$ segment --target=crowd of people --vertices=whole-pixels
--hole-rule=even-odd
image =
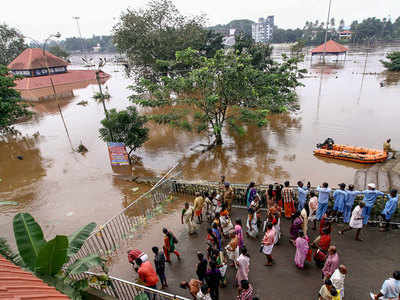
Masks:
[[[321,270],[322,285],[318,293],[319,300],[336,300],[344,298],[344,282],[347,272],[347,267],[340,263],[340,258],[336,247],[331,240],[332,225],[342,220],[345,225],[339,232],[339,235],[356,228],[355,240],[361,241],[361,228],[367,224],[372,209],[378,197],[382,196],[387,199],[381,214],[385,225],[381,228],[382,232],[390,229],[389,223],[398,206],[398,193],[393,189],[388,195],[377,190],[374,184],[368,184],[368,190],[356,191],[352,185],[340,184],[338,189],[333,191],[326,182],[312,191],[310,182],[305,185],[300,180],[294,189],[287,180],[284,184],[270,185],[263,196],[259,194],[255,183],[250,183],[245,194],[245,201],[247,208],[247,220],[243,227],[241,218],[232,220],[232,204],[236,195],[230,184],[222,176],[221,185],[216,191],[195,194],[193,203],[185,203],[181,216],[181,224],[186,224],[189,234],[200,234],[198,224],[208,222],[209,226],[206,233],[207,248],[197,254],[196,274],[198,278],[181,282],[181,288],[187,288],[194,299],[219,300],[219,289],[228,285],[226,273],[228,268],[234,268],[236,275],[233,284],[237,289],[237,300],[251,300],[257,299],[255,291],[249,280],[250,260],[245,241],[245,236],[249,239],[261,240],[259,251],[265,255],[265,266],[270,267],[275,264],[273,253],[275,245],[279,244],[281,236],[281,218],[287,218],[290,222],[289,240],[295,249],[293,262],[299,269],[303,269],[306,263],[314,262]],[[170,262],[170,254],[174,252],[179,260],[181,255],[175,250],[176,237],[164,227],[165,240],[162,254],[157,247],[153,248],[156,269],[153,273],[146,270],[148,257],[138,256],[129,260],[137,263],[139,276],[146,286],[154,288],[158,274],[163,288],[168,286],[165,277],[165,262]],[[375,299],[385,299],[394,296],[399,297],[400,289],[400,272],[396,271],[390,279],[386,280],[379,294],[373,295]],[[318,238],[310,241],[309,224],[313,230],[318,230]],[[353,207],[357,195],[363,195],[363,200]],[[332,194],[334,202],[333,208],[327,207]],[[145,276],[146,272],[152,275]],[[260,209],[265,206],[266,210]]]

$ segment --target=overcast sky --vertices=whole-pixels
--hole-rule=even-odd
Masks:
[[[147,0],[124,0],[104,1],[82,0],[55,1],[45,0],[36,1],[28,0],[13,0],[9,1],[1,0],[0,21],[17,28],[25,35],[42,41],[51,33],[59,31],[64,38],[78,35],[76,24],[72,17],[79,16],[82,35],[86,37],[94,35],[110,34],[113,26],[117,21],[121,12],[129,8],[137,8],[144,7]],[[202,13],[207,14],[209,21],[209,25],[224,24],[234,19],[250,19],[255,21],[262,16],[274,15],[276,25],[283,28],[289,28],[302,27],[306,20],[326,20],[329,0],[222,0],[175,0],[174,3],[181,12],[188,15],[194,15]],[[331,16],[337,20],[344,19],[347,25],[354,19],[361,20],[366,17],[375,16],[381,18],[391,16],[392,20],[396,19],[400,14],[400,0],[332,0],[332,9]]]

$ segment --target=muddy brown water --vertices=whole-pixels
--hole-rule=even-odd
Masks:
[[[310,73],[302,81],[305,86],[298,89],[300,110],[292,114],[274,115],[270,117],[268,126],[261,128],[249,126],[247,136],[241,136],[228,130],[224,131],[224,145],[202,154],[195,146],[201,143],[206,144],[209,137],[151,124],[150,139],[136,154],[140,159],[140,163],[134,167],[133,174],[141,176],[158,176],[178,161],[182,161],[182,177],[189,180],[218,180],[221,174],[225,174],[229,182],[248,182],[252,180],[261,183],[287,180],[310,180],[314,186],[325,180],[333,185],[343,181],[352,182],[355,170],[366,167],[358,164],[314,157],[312,153],[315,144],[330,136],[338,143],[380,148],[386,137],[391,137],[393,146],[400,149],[400,132],[398,128],[398,112],[400,108],[400,75],[382,73],[383,68],[379,61],[389,51],[400,48],[400,46],[377,47],[370,51],[366,68],[367,75],[363,75],[365,56],[365,49],[352,47],[345,62],[336,63],[331,60],[325,67],[318,63],[318,58],[314,56],[312,64],[308,55],[304,64]],[[95,102],[91,97],[98,89],[97,85],[91,84],[84,88],[77,86],[69,97],[60,101],[74,148],[81,142],[90,150],[84,155],[73,152],[69,143],[54,101],[36,103],[33,109],[37,114],[32,120],[16,125],[24,137],[0,142],[0,199],[18,202],[16,206],[0,206],[0,236],[11,237],[12,217],[16,212],[25,211],[32,213],[43,227],[47,236],[73,232],[77,227],[92,221],[102,223],[119,211],[149,187],[139,186],[139,193],[132,192],[134,184],[118,178],[110,166],[106,145],[99,139],[98,130],[104,112],[101,104]],[[131,81],[124,76],[123,67],[109,64],[103,69],[112,76],[105,84],[113,97],[106,103],[107,107],[121,109],[127,106],[130,92],[127,88]],[[283,50],[278,45],[274,54],[277,58]],[[88,100],[88,106],[75,105],[82,100]],[[379,86],[383,80],[384,87]]]

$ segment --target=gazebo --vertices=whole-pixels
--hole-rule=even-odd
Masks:
[[[330,40],[320,45],[312,50],[311,51],[312,58],[315,55],[324,55],[337,55],[337,61],[340,54],[345,54],[345,59],[346,57],[347,51],[349,50],[348,48],[332,40]]]

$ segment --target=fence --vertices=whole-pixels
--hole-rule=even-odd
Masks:
[[[175,175],[177,164],[167,172],[165,176],[160,179],[149,191],[143,194],[119,213],[111,218],[90,235],[81,248],[70,260],[68,264],[72,264],[75,260],[92,254],[96,254],[102,256],[106,256],[118,249],[121,241],[133,237],[135,232],[142,226],[146,224],[148,219],[157,214],[162,212],[162,207],[172,196],[173,189],[171,180]]]
[[[200,192],[202,194],[205,192],[211,193],[213,190],[218,192],[221,188],[221,184],[216,182],[202,182],[198,183],[181,180],[173,180],[173,189],[174,193],[181,194],[185,194],[194,195],[196,192]],[[231,186],[234,191],[235,197],[233,203],[234,206],[243,208],[246,207],[246,198],[245,196],[247,188],[247,184],[233,184],[232,182]],[[378,197],[376,202],[371,213],[370,223],[380,223],[380,214],[383,209],[385,205],[385,201],[383,197]],[[261,198],[261,207],[266,209],[266,190],[268,189],[268,185],[257,185],[257,191]],[[399,207],[392,217],[391,224],[396,225],[400,225],[400,211]],[[363,196],[360,195],[356,197],[355,206],[360,200],[361,202]],[[329,207],[333,207],[333,197],[330,197],[329,203]],[[292,186],[297,199],[297,186]],[[316,188],[311,187],[311,190],[315,190]],[[333,191],[336,189],[332,189]]]
[[[190,299],[150,288],[134,283],[126,281],[125,280],[109,276],[107,281],[101,282],[103,281],[92,280],[93,278],[97,278],[95,273],[86,272],[80,274],[71,276],[76,280],[89,279],[90,286],[101,291],[106,294],[117,299],[125,300],[132,300],[136,297],[144,293],[148,295],[149,299],[170,300],[190,300]]]

